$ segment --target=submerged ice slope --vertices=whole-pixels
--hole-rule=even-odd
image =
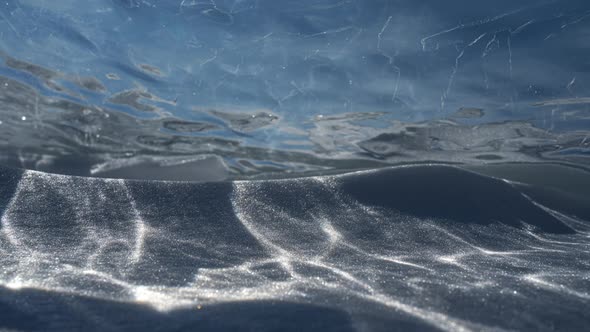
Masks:
[[[333,176],[283,180],[206,183],[154,182],[95,179],[2,169],[0,173],[0,206],[2,210],[0,242],[0,328],[23,330],[97,329],[102,330],[212,328],[349,330],[432,329],[453,330],[520,329],[524,330],[581,329],[590,323],[586,314],[590,308],[590,211],[587,197],[488,177],[449,166],[411,166]]]

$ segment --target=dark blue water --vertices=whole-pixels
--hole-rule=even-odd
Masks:
[[[164,1],[115,0],[85,1],[20,1],[8,0],[0,8],[0,39],[2,104],[0,132],[4,164],[60,173],[109,177],[165,179],[212,180],[274,174],[279,176],[429,161],[475,164],[543,161],[587,162],[590,124],[587,39],[590,4],[586,1],[500,1],[472,3],[468,1],[317,1],[206,0]],[[215,170],[203,173],[191,171],[196,168]]]
[[[337,331],[444,330],[450,331],[547,330],[586,330],[590,328],[590,173],[590,47],[590,1],[528,1],[194,0],[161,1],[145,0],[6,0],[0,6],[0,331],[44,331],[325,330]]]

